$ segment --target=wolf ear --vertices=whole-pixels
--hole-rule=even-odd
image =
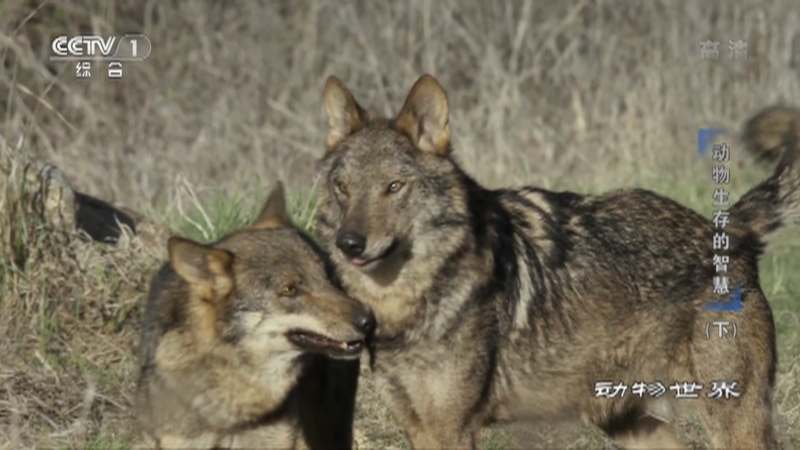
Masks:
[[[449,107],[446,93],[440,84],[432,75],[424,74],[416,81],[409,93],[403,107],[394,122],[396,130],[406,135],[421,150],[441,156],[446,156],[450,151],[449,116]]]
[[[200,289],[205,300],[214,302],[230,294],[234,283],[232,269],[234,257],[230,252],[205,245],[180,237],[174,236],[169,239],[167,243],[170,263],[177,274],[191,285]]]
[[[273,229],[292,226],[292,221],[287,209],[286,204],[284,188],[282,181],[278,181],[276,185],[268,196],[264,206],[258,218],[250,228],[258,230]]]
[[[169,260],[176,273],[190,285],[191,292],[187,306],[188,317],[193,325],[191,329],[199,344],[211,344],[217,336],[217,320],[223,313],[226,301],[234,286],[232,267],[234,256],[227,251],[200,244],[190,240],[178,237],[171,237],[168,241]]]
[[[329,151],[346,137],[363,128],[370,119],[369,113],[360,106],[355,100],[353,96],[341,80],[332,75],[327,80],[325,87],[324,96],[325,107],[329,120],[329,131],[326,144]]]

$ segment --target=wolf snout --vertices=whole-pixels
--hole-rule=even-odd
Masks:
[[[362,255],[366,248],[367,241],[366,237],[357,233],[349,232],[339,233],[336,239],[336,246],[348,257],[354,258]]]
[[[376,325],[376,320],[374,314],[369,310],[365,310],[356,316],[353,322],[354,327],[368,337],[375,331]]]

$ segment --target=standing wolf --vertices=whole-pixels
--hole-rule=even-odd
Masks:
[[[365,338],[375,326],[372,312],[331,285],[323,256],[292,223],[285,208],[282,185],[272,192],[259,219],[251,226],[208,246],[180,238],[169,239],[169,261],[154,277],[146,306],[141,344],[141,372],[136,395],[143,430],[162,448],[216,448],[225,447],[273,448],[350,449],[352,444],[352,426],[358,369],[358,360]]]
[[[738,312],[713,312],[705,306],[720,297],[713,294],[712,238],[715,232],[711,219],[647,190],[631,189],[593,196],[534,188],[488,190],[467,175],[451,157],[448,102],[444,90],[432,76],[424,75],[414,84],[399,114],[393,119],[373,118],[336,77],[329,78],[323,95],[330,124],[317,222],[319,236],[332,257],[348,293],[370,306],[377,318],[373,366],[376,383],[414,448],[475,448],[477,431],[484,425],[526,419],[579,419],[597,426],[622,446],[645,448],[682,447],[668,426],[674,395],[669,385],[697,382],[705,385],[695,404],[714,447],[766,449],[773,440],[771,401],[777,363],[773,315],[758,282],[758,261],[767,235],[797,218],[800,207],[797,137],[789,132],[782,137],[786,152],[774,173],[730,208],[728,276],[741,287],[743,308]],[[660,382],[668,390],[660,397],[628,394],[620,398],[596,398],[595,387],[600,380],[627,384]],[[708,339],[705,331],[709,321],[734,321],[739,329],[736,339]],[[709,398],[712,386],[735,382],[739,398]]]

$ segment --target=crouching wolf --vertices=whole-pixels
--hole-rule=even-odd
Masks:
[[[141,370],[137,390],[138,413],[143,430],[161,448],[226,448],[230,447],[273,448],[349,449],[352,445],[352,427],[358,371],[358,358],[375,321],[369,309],[348,297],[330,281],[330,266],[310,240],[292,225],[285,207],[283,189],[280,183],[270,196],[256,223],[208,246],[177,237],[168,240],[169,260],[153,278],[145,312],[141,343]]]
[[[340,80],[330,77],[323,96],[330,124],[317,219],[318,234],[333,260],[347,292],[373,309],[378,323],[372,364],[376,384],[414,448],[475,448],[477,431],[484,425],[526,419],[580,419],[598,427],[623,446],[653,448],[682,447],[669,428],[674,384],[703,384],[694,403],[714,447],[766,449],[773,439],[771,398],[776,368],[775,330],[771,309],[758,283],[758,261],[767,235],[799,217],[800,199],[796,133],[782,135],[785,152],[773,175],[750,191],[729,209],[727,277],[741,290],[741,312],[714,311],[706,304],[727,299],[713,293],[713,220],[648,190],[627,189],[594,196],[532,188],[490,190],[481,186],[451,158],[448,100],[437,80],[426,75],[415,82],[399,114],[393,119],[376,118],[360,106]],[[597,398],[595,388],[604,382],[655,385],[653,395],[631,393],[617,398]],[[706,329],[711,321],[736,322],[738,333],[735,339],[708,339]],[[715,398],[724,386],[735,386],[727,399]]]

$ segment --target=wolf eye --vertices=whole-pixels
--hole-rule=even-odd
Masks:
[[[388,186],[387,192],[390,193],[396,193],[400,191],[404,186],[405,185],[403,182],[399,181],[392,181]]]
[[[291,297],[295,295],[297,291],[296,287],[292,285],[284,286],[281,290],[280,295],[284,297]]]

